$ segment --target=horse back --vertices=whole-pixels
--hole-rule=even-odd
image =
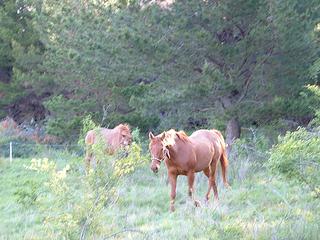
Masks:
[[[194,143],[195,146],[204,150],[205,150],[204,146],[210,146],[210,152],[213,151],[217,154],[219,155],[223,152],[225,148],[225,144],[224,139],[220,131],[214,129],[210,130],[206,130],[202,129],[204,130],[199,130],[194,132],[190,137]]]
[[[217,130],[213,129],[214,130],[210,130],[200,129],[202,130],[198,130],[193,133],[192,134],[190,137],[194,142],[205,142],[210,141],[208,142],[217,141],[221,142],[223,141],[223,137],[221,133]]]
[[[91,130],[87,132],[85,139],[85,143],[88,145],[91,145],[101,140],[108,144],[109,144],[113,141],[112,140],[116,138],[115,133],[112,132],[112,129],[103,128],[99,128],[97,129]]]
[[[195,168],[196,172],[201,171],[207,167],[215,156],[216,154],[220,154],[216,151],[216,148],[214,142],[214,138],[212,132],[209,131],[211,130],[198,130],[193,133],[189,138],[192,144],[192,147],[194,151],[195,155],[196,163]]]

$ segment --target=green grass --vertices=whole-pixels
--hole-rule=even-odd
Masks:
[[[218,205],[211,198],[209,205],[195,208],[187,195],[187,189],[186,178],[182,176],[178,178],[178,185],[176,203],[176,210],[173,214],[169,212],[169,188],[166,184],[166,176],[165,167],[161,165],[161,170],[157,175],[153,174],[147,165],[137,170],[123,181],[117,191],[118,198],[117,202],[105,207],[99,220],[103,227],[98,233],[90,235],[89,239],[103,239],[109,235],[113,239],[319,239],[320,233],[320,201],[313,196],[308,189],[292,181],[288,181],[278,176],[272,176],[262,167],[238,162],[232,163],[230,181],[232,185],[232,189],[225,189],[220,182],[218,187],[220,200]],[[11,165],[3,158],[0,162],[0,239],[43,239],[45,235],[43,224],[45,217],[54,214],[52,208],[56,200],[54,196],[47,192],[39,192],[37,187],[45,182],[46,176],[29,170],[23,166],[30,164],[30,159],[15,159]],[[77,181],[83,173],[82,163],[72,164],[73,171],[69,173],[68,183],[75,191],[74,197],[81,199],[81,182]],[[203,203],[205,193],[207,189],[207,180],[202,174],[198,174],[196,181],[196,195]],[[246,173],[240,179],[237,174],[242,168],[247,165]],[[64,165],[71,159],[59,158],[59,167]],[[70,212],[70,207],[66,201],[65,206],[65,212]],[[32,196],[36,194],[36,200],[32,202]]]

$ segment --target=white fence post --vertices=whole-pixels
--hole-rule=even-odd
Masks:
[[[12,163],[12,142],[10,142],[10,163]]]

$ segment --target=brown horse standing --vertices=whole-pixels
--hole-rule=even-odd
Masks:
[[[86,155],[85,159],[87,168],[91,165],[90,164],[94,158],[91,148],[90,149],[91,145],[96,143],[98,139],[97,134],[101,134],[102,139],[106,145],[106,154],[113,155],[119,148],[124,147],[131,144],[132,140],[132,137],[129,125],[125,124],[119,124],[119,125],[112,129],[104,128],[100,128],[93,130],[88,131],[85,138],[85,143],[87,147]]]
[[[149,136],[150,141],[149,148],[152,160],[151,166],[152,172],[157,172],[160,166],[160,163],[164,160],[167,168],[169,181],[171,185],[170,204],[170,210],[174,212],[174,203],[176,195],[176,183],[178,175],[186,175],[188,179],[188,191],[189,195],[193,200],[195,205],[199,207],[199,202],[194,197],[194,181],[195,173],[198,172],[203,171],[209,180],[209,186],[206,195],[206,201],[208,201],[211,189],[213,189],[215,199],[218,200],[218,195],[217,186],[215,181],[218,162],[220,161],[222,169],[222,176],[225,186],[229,186],[226,176],[227,173],[228,161],[226,154],[226,147],[224,139],[221,133],[216,130],[200,130],[196,131],[189,137],[182,131],[177,132],[172,129],[170,131],[154,136],[150,131]]]

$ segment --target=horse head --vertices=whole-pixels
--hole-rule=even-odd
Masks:
[[[166,137],[166,132],[164,132],[156,136],[155,137],[151,131],[149,134],[150,145],[149,143],[149,149],[151,156],[151,163],[150,167],[153,172],[156,173],[157,173],[160,167],[161,162],[166,158],[170,158],[170,155],[168,147],[165,143],[164,141]]]
[[[119,129],[119,144],[122,146],[127,146],[131,144],[132,142],[132,137],[129,125],[125,124],[121,124],[117,126]]]

